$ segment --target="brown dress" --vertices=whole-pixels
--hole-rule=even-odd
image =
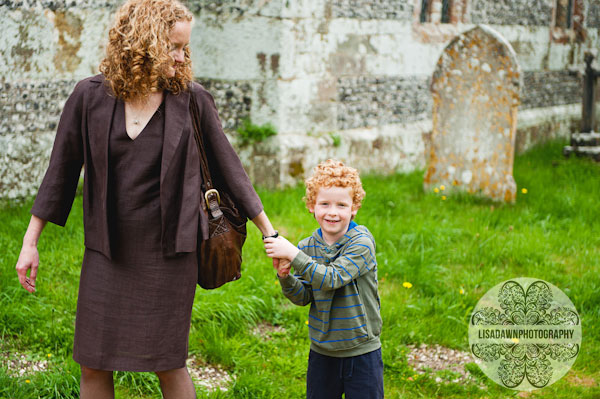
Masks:
[[[110,131],[109,151],[108,212],[112,261],[99,252],[86,248],[82,267],[77,310],[74,346],[74,359],[82,365],[95,369],[133,371],[159,371],[184,367],[187,356],[189,328],[197,278],[197,265],[195,252],[185,253],[175,257],[164,257],[161,245],[160,179],[164,124],[164,102],[134,141],[126,134],[124,102],[117,101]]]

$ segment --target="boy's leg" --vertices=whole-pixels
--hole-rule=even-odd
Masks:
[[[344,390],[346,399],[381,399],[384,397],[383,380],[383,365],[381,351],[381,347],[380,349],[361,355],[344,359],[343,375],[344,377]]]
[[[336,358],[323,355],[311,350],[309,356],[307,374],[307,399],[341,399],[343,388],[341,376],[341,368],[343,358]]]

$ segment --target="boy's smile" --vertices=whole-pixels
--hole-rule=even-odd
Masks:
[[[314,206],[309,209],[314,215],[321,228],[324,240],[330,245],[334,243],[345,234],[352,219],[357,214],[357,209],[353,209],[353,193],[351,187],[321,187],[318,192]]]

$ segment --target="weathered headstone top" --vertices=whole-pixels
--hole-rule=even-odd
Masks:
[[[480,25],[456,37],[444,50],[438,62],[432,79],[433,111],[433,126],[427,172],[424,179],[424,186],[426,190],[442,185],[451,190],[460,190],[478,194],[500,201],[513,202],[516,198],[516,184],[512,175],[519,94],[521,83],[521,72],[511,45],[497,32],[487,26]]]

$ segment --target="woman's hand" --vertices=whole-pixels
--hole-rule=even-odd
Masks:
[[[32,293],[36,291],[35,286],[39,263],[39,254],[37,248],[37,243],[42,231],[46,225],[47,221],[40,218],[32,214],[29,225],[24,237],[21,251],[16,265],[16,269],[20,284],[28,291]],[[27,276],[28,270],[30,273],[29,277]]]
[[[290,243],[288,240],[281,236],[275,238],[267,238],[264,240],[265,244],[265,248],[267,255],[272,258],[287,259],[290,263],[295,258],[299,251],[297,247]]]
[[[279,259],[278,266],[274,266],[274,267],[277,271],[278,276],[281,278],[287,277],[289,275],[291,268],[291,263],[289,260],[285,259]]]
[[[16,268],[20,284],[28,291],[31,293],[35,292],[35,286],[39,262],[39,254],[36,245],[33,245],[24,243],[19,256],[16,266]],[[29,278],[27,275],[28,271],[30,271]]]

